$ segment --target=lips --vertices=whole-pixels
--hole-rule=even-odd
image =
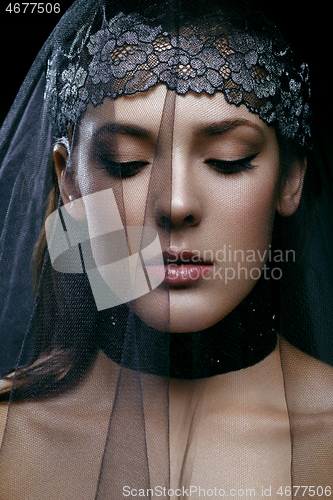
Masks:
[[[170,285],[187,285],[198,281],[203,278],[213,267],[213,262],[201,259],[198,255],[188,251],[184,250],[177,252],[163,252],[164,268],[165,274],[164,281]]]
[[[208,272],[213,268],[213,263],[210,261],[201,259],[198,254],[185,250],[181,251],[177,251],[163,252],[163,261],[164,265],[159,264],[153,259],[146,263],[146,269],[149,275],[169,284],[171,286],[173,285],[178,287],[182,285],[187,285],[196,282],[205,277]]]

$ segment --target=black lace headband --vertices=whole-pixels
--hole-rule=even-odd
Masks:
[[[61,135],[69,122],[74,123],[85,110],[90,101],[95,107],[106,97],[116,98],[120,96],[144,92],[160,83],[182,95],[190,92],[212,94],[222,91],[228,103],[238,106],[243,104],[265,122],[276,126],[281,136],[297,141],[301,146],[311,146],[309,95],[310,89],[307,64],[303,63],[296,67],[290,46],[267,36],[250,31],[240,32],[232,29],[221,34],[221,29],[202,29],[192,25],[183,26],[177,35],[165,31],[161,25],[152,27],[144,23],[137,14],[128,15],[119,14],[95,33],[91,33],[91,26],[86,25],[79,31],[71,47],[65,51],[57,49],[48,64],[45,99],[53,122],[57,124],[57,134]]]

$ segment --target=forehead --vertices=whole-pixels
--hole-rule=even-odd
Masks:
[[[146,131],[152,137],[157,138],[162,124],[166,125],[166,131],[169,124],[175,137],[191,133],[214,134],[214,127],[224,126],[232,129],[241,127],[251,133],[260,135],[264,138],[275,134],[274,130],[264,122],[255,114],[250,112],[245,105],[237,106],[228,103],[222,93],[218,92],[211,96],[204,94],[187,93],[186,95],[177,95],[161,84],[143,93],[139,93],[129,96],[123,96],[113,100],[105,98],[102,104],[96,107],[89,105],[80,125],[87,140],[97,129],[110,124],[136,126]]]

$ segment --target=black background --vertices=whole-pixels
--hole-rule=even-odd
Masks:
[[[333,84],[333,72],[331,67],[333,58],[333,24],[330,3],[325,0],[314,2],[294,0],[268,1],[270,0],[256,0],[256,2],[270,17],[274,19],[297,51],[310,65],[313,93],[313,106],[317,120],[327,127],[332,128],[333,101],[331,97],[331,88]],[[60,5],[60,14],[45,14],[31,13],[28,8],[25,14],[17,14],[5,12],[10,0],[1,0],[0,15],[0,54],[1,74],[0,123],[2,123],[28,70],[44,42],[65,11],[73,2],[69,0],[57,0]],[[56,0],[44,0],[44,3],[56,3]],[[133,6],[137,0],[133,0]]]

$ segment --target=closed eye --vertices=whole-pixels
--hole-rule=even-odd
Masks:
[[[229,175],[234,174],[248,170],[256,168],[256,166],[251,163],[258,155],[260,153],[256,153],[249,156],[240,159],[234,160],[228,161],[230,160],[211,159],[205,160],[205,164],[209,165],[211,167],[218,172],[224,174]]]
[[[114,161],[109,158],[105,157],[103,159],[99,158],[102,165],[103,170],[104,170],[109,174],[114,177],[119,178],[128,178],[134,176],[140,172],[143,168],[150,163],[147,161],[140,161],[118,162]]]

